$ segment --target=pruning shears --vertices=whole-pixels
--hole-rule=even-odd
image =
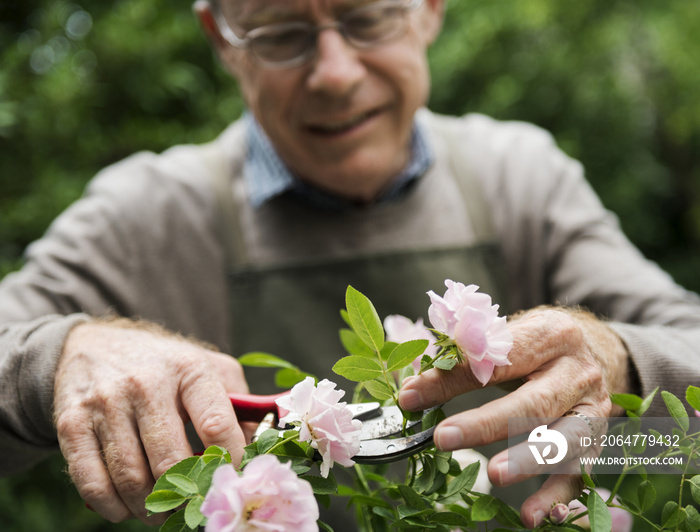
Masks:
[[[355,462],[363,464],[379,464],[397,461],[415,454],[432,444],[434,427],[406,436],[401,436],[402,431],[415,426],[423,420],[406,421],[405,428],[403,414],[397,406],[382,406],[377,401],[367,403],[353,403],[346,405],[353,413],[354,419],[362,420],[361,441],[360,451],[352,458]],[[255,434],[254,439],[267,429],[276,428],[280,416],[280,412],[275,400],[289,393],[289,391],[280,394],[270,395],[228,394],[239,421],[260,422]],[[440,407],[436,407],[423,411],[423,416],[435,409]]]

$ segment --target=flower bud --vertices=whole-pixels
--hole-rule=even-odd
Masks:
[[[569,514],[569,508],[566,504],[562,503],[554,504],[550,511],[549,518],[553,524],[560,524],[565,521]]]

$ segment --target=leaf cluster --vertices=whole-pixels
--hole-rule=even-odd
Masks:
[[[182,461],[172,467],[158,479],[151,494],[146,498],[145,505],[150,515],[179,509],[172,514],[168,518],[160,528],[160,532],[185,532],[197,530],[206,520],[201,511],[201,506],[210,487],[215,470],[222,465],[231,463],[231,455],[224,449],[217,446],[211,446],[205,450],[201,456],[193,456]]]

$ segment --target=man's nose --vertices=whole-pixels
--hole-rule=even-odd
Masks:
[[[339,96],[346,95],[356,87],[366,74],[366,69],[359,57],[359,51],[349,44],[341,34],[334,29],[324,29],[317,35],[317,52],[312,64],[312,70],[308,79],[308,87],[312,90]]]

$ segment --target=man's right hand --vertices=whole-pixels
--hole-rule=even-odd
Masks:
[[[230,452],[235,462],[241,461],[245,441],[227,393],[248,391],[241,366],[234,358],[211,350],[153,326],[121,320],[112,322],[89,322],[76,326],[68,336],[57,369],[54,394],[54,415],[60,447],[68,465],[68,471],[82,498],[96,511],[111,522],[118,522],[135,517],[150,525],[157,525],[165,519],[161,516],[147,517],[144,502],[156,479],[175,463],[193,455],[185,433],[185,424],[190,420],[204,445],[219,445]]]

